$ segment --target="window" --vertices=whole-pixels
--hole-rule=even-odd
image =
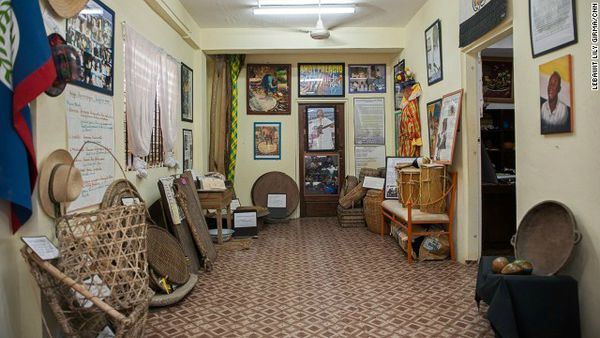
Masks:
[[[163,136],[161,127],[160,108],[155,97],[155,106],[152,130],[150,152],[148,156],[141,158],[148,164],[148,168],[155,168],[162,167],[164,159],[163,144]],[[126,170],[130,171],[133,170],[132,164],[133,160],[133,155],[128,152],[128,142],[127,119],[126,109],[124,109],[125,113],[124,125],[125,140],[126,144],[125,149],[125,154],[127,166]]]

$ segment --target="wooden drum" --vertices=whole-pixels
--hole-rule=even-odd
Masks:
[[[424,164],[421,169],[420,184],[421,211],[426,213],[441,214],[446,212],[446,198],[442,198],[447,189],[446,176],[446,166],[437,164]]]
[[[420,192],[419,194],[420,177],[421,173],[419,169],[413,168],[405,168],[400,170],[399,174],[397,177],[397,184],[399,188],[399,192],[400,201],[403,207],[407,207],[409,201],[412,201],[412,208],[419,208],[420,202]]]

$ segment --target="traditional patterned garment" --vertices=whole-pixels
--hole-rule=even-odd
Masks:
[[[0,155],[0,200],[10,201],[11,211],[11,224],[13,232],[17,231],[21,225],[28,220],[32,212],[31,194],[37,177],[37,166],[32,134],[30,110],[28,104],[49,87],[57,76],[42,18],[38,0],[0,0]]]
[[[418,98],[422,92],[420,85],[417,83],[410,88],[405,90],[401,105],[402,112],[400,120],[400,127],[398,143],[398,156],[405,157],[420,157],[420,148],[422,145],[420,119],[418,103]]]

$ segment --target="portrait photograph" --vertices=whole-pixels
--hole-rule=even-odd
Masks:
[[[73,46],[79,52],[82,57],[83,64],[83,76],[82,80],[73,81],[74,84],[108,95],[113,95],[114,51],[114,22],[115,16],[114,11],[98,0],[90,0],[79,14],[79,15],[66,20],[66,38],[67,44]]]
[[[348,65],[349,81],[349,94],[370,93],[386,93],[386,64],[367,64],[365,65]]]
[[[540,96],[540,106],[541,134],[548,134],[572,132],[573,116],[573,92],[571,54],[562,57],[539,66]]]
[[[433,154],[436,147],[436,138],[438,131],[442,101],[443,100],[440,99],[427,103],[427,113],[429,136],[430,141],[429,144],[429,155]]]
[[[335,150],[336,139],[335,108],[331,107],[311,107],[306,109],[307,133],[307,151],[331,151]]]
[[[510,103],[514,102],[513,95],[513,62],[512,58],[492,57],[482,57],[482,73],[483,97],[486,102]]]
[[[181,107],[182,121],[193,122],[193,70],[189,67],[183,63],[181,63]]]
[[[254,160],[277,160],[281,159],[281,123],[277,122],[254,122]]]
[[[192,130],[188,129],[183,129],[183,171],[190,169],[193,169],[193,139]]]
[[[247,64],[247,114],[271,114],[275,115],[282,114],[291,114],[291,109],[290,96],[291,65],[287,64]]]
[[[426,55],[427,71],[428,85],[435,84],[443,79],[442,49],[441,30],[441,22],[438,18],[431,26],[426,29],[425,34]]]
[[[432,156],[433,161],[436,163],[451,165],[454,153],[455,143],[461,111],[463,90],[459,90],[445,95],[442,99],[438,130],[436,134],[436,141],[435,150]]]
[[[339,155],[334,154],[332,155],[304,155],[304,170],[305,174],[304,181],[304,195],[337,195],[339,190]]]
[[[298,64],[299,84],[299,97],[344,97],[345,93],[345,63],[334,63],[312,64],[301,63]]]

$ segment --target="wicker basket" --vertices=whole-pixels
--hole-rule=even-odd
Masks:
[[[346,209],[359,207],[362,200],[365,195],[368,189],[362,188],[362,182],[358,182],[360,183],[350,191],[346,193],[343,197],[339,199],[339,204],[342,208]]]
[[[362,227],[366,226],[365,219],[362,208],[356,208],[346,209],[338,205],[337,211],[338,221],[340,226],[345,228],[350,227]]]
[[[368,190],[366,196],[363,200],[363,211],[366,223],[369,230],[374,233],[379,233],[383,222],[383,218],[381,212],[381,204],[383,196],[382,197],[383,192],[379,190]]]

